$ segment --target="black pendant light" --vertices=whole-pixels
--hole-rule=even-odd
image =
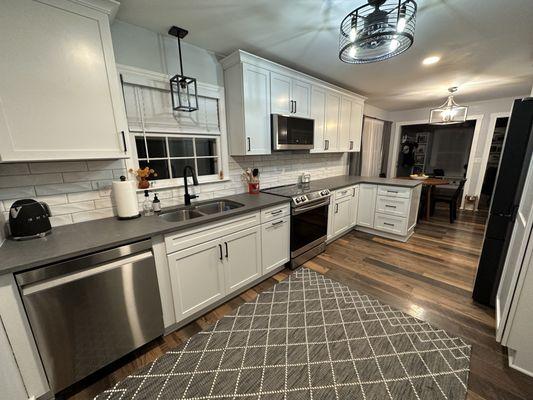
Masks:
[[[188,77],[184,75],[183,68],[181,48],[181,40],[188,34],[187,30],[174,26],[172,26],[167,33],[178,38],[178,45],[180,73],[173,76],[170,80],[170,86],[173,111],[181,111],[190,112],[198,110],[197,80],[194,78]]]
[[[402,53],[411,47],[414,41],[415,26],[416,22],[417,3],[413,0],[367,0],[367,4],[361,6],[349,13],[343,20],[340,27],[339,52],[339,57],[344,63],[361,64],[382,61],[393,57]]]

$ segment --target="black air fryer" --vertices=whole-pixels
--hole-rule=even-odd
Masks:
[[[9,214],[9,224],[12,237],[16,240],[23,240],[42,237],[51,232],[51,226],[49,218],[51,215],[48,205],[45,203],[30,199],[21,199],[23,200],[18,200],[12,204]]]

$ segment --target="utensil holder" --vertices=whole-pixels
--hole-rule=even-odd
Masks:
[[[253,183],[248,183],[248,190],[249,194],[258,194],[259,192],[259,182],[255,182]]]

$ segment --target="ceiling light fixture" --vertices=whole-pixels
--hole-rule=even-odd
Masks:
[[[167,33],[178,38],[178,45],[179,65],[180,67],[179,74],[174,75],[170,80],[170,87],[172,102],[172,107],[174,111],[181,111],[190,112],[198,110],[197,83],[196,79],[184,75],[183,68],[181,46],[181,40],[188,34],[187,30],[180,28],[176,26],[172,26]]]
[[[454,93],[459,89],[456,87],[452,87],[448,89],[450,93],[447,100],[444,104],[437,108],[431,109],[429,123],[439,125],[445,125],[466,122],[468,107],[466,106],[461,106],[457,104],[454,100]]]
[[[422,61],[423,66],[424,65],[431,65],[435,64],[439,62],[441,58],[438,56],[431,56],[426,58]]]
[[[416,22],[417,3],[413,0],[367,0],[367,4],[359,7],[347,15],[340,24],[339,57],[343,62],[354,64],[361,64],[382,61],[398,55],[410,48],[414,41],[415,26]]]

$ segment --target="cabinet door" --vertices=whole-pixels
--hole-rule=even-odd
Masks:
[[[351,205],[352,207],[351,196],[335,202],[334,206],[333,217],[333,237],[341,234],[348,230],[351,226],[351,214],[352,216]]]
[[[363,104],[356,101],[352,101],[351,107],[350,126],[350,151],[355,152],[359,152],[361,148],[361,143],[363,120]]]
[[[111,39],[108,16],[102,12],[66,0],[49,1],[16,0],[1,8],[0,23],[2,30],[0,74],[0,140],[2,144],[0,151],[1,161],[32,161],[66,159],[125,158],[120,131],[127,130],[123,103],[115,63]]]
[[[343,96],[341,100],[340,118],[339,131],[339,136],[338,147],[340,151],[350,151],[352,146],[353,146],[350,142],[350,134],[352,105],[352,101],[348,98]]]
[[[264,224],[263,223],[261,228],[262,258],[262,273],[265,274],[274,269],[286,263],[290,260],[290,215]]]
[[[251,282],[261,276],[261,229],[259,225],[227,236],[222,239],[224,251],[224,266],[226,282],[226,293],[230,293]]]
[[[327,152],[333,152],[338,151],[338,142],[339,124],[340,116],[341,100],[341,96],[335,93],[329,92],[326,95],[326,126],[324,138],[324,150]]]
[[[352,227],[356,225],[357,221],[358,208],[359,200],[359,186],[355,186],[351,189],[353,190],[351,201],[351,212],[352,210],[351,218],[351,222],[350,224]]]
[[[325,118],[326,116],[326,91],[322,88],[313,86],[311,94],[311,116],[314,120],[314,149],[310,152],[324,152],[324,143],[326,122]]]
[[[291,98],[294,103],[294,108],[293,112],[296,116],[301,117],[308,118],[310,117],[311,99],[311,85],[292,78],[291,85]]]
[[[246,154],[250,155],[259,154],[271,154],[270,109],[270,73],[268,70],[243,63],[244,106],[245,112],[244,120],[246,136]]]
[[[270,82],[271,104],[271,112],[274,114],[283,114],[287,115],[293,112],[293,109],[291,107],[291,80],[289,77],[279,74],[271,72],[270,75]]]
[[[376,185],[368,184],[360,184],[359,187],[359,199],[357,215],[357,225],[370,228],[374,228],[374,220],[376,197],[377,189]]]
[[[177,322],[222,298],[226,294],[225,285],[222,241],[218,240],[213,240],[169,255],[168,258],[176,318]]]

